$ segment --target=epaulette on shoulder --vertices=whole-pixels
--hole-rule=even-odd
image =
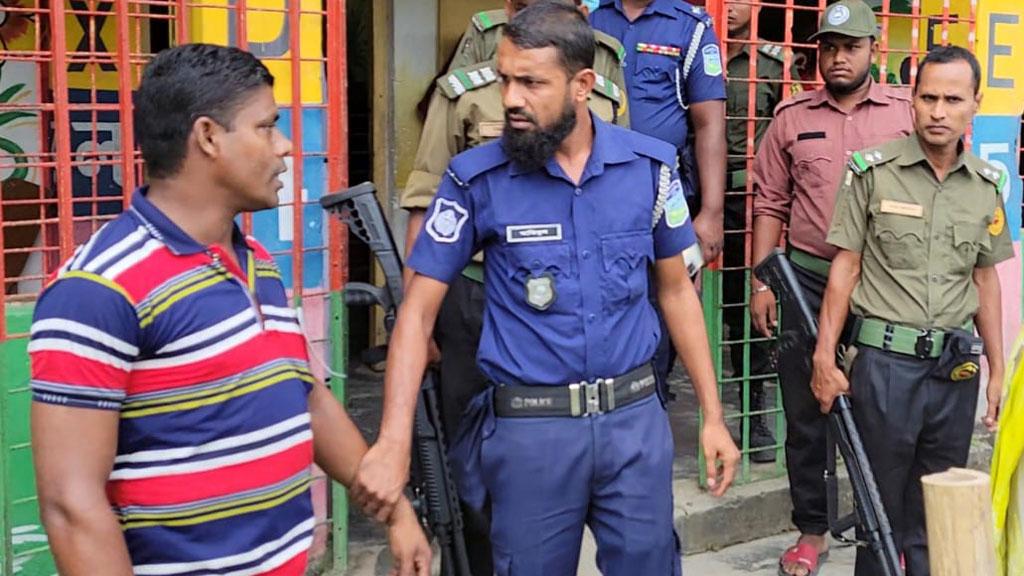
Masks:
[[[801,91],[777,104],[774,111],[774,115],[778,115],[782,111],[786,109],[802,103],[814,97],[817,91]]]
[[[596,79],[594,89],[595,92],[602,96],[611,100],[617,104],[622,104],[622,89],[613,82],[611,80],[600,74],[595,73]]]
[[[465,93],[480,88],[497,81],[496,68],[493,61],[488,61],[457,69],[438,79],[436,83],[438,88],[447,97],[453,100]]]
[[[621,43],[617,39],[610,35],[598,30],[594,30],[595,40],[598,46],[605,46],[613,52],[620,63],[624,61],[626,53],[625,49]]]
[[[899,100],[903,100],[908,102],[912,102],[912,95],[910,87],[890,84],[886,84],[881,86],[883,93],[888,97]]]
[[[848,163],[848,167],[858,176],[863,174],[874,167],[890,161],[898,157],[904,140],[900,139],[882,145],[877,147],[867,149],[853,153]]]
[[[759,47],[758,52],[767,57],[784,64],[784,58],[782,45],[770,44],[765,44]]]
[[[713,26],[713,20],[707,12],[703,8],[696,6],[684,1],[678,1],[674,3],[675,8],[680,12],[696,19],[702,22],[709,27]]]
[[[995,186],[997,194],[1000,194],[1006,184],[1009,176],[1006,170],[999,168],[988,162],[976,157],[971,157],[971,167],[981,176]]]
[[[615,127],[612,128],[620,130],[625,134],[629,136],[629,141],[634,152],[638,154],[655,160],[665,165],[672,167],[676,167],[677,163],[677,151],[675,147],[659,139],[644,135],[638,132]]]
[[[507,14],[504,9],[495,9],[497,10],[482,11],[477,13],[471,18],[474,25],[480,32],[484,32],[493,28],[507,24]]]
[[[508,159],[500,144],[500,139],[470,149],[455,156],[452,160],[446,173],[457,185],[463,188],[467,188],[472,180],[482,174],[507,163]]]

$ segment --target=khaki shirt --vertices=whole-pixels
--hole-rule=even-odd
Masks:
[[[754,77],[754,70],[750,64],[749,45],[744,45],[741,51],[728,60],[726,90],[727,96],[727,120],[728,168],[730,172],[745,170],[748,151],[747,142],[747,130],[749,115],[749,78]],[[755,83],[754,144],[749,151],[751,155],[767,129],[775,107],[783,100],[783,82],[784,59],[781,45],[765,44],[758,48],[756,62],[756,78],[761,81]],[[801,84],[795,83],[790,86],[790,94],[801,92]],[[794,67],[790,77],[795,82],[800,79]]]
[[[500,137],[505,122],[495,59],[496,39],[505,21],[502,10],[477,14],[460,44],[453,65],[460,64],[466,59],[490,53],[487,58],[468,66],[455,67],[437,81],[437,88],[431,98],[412,172],[400,196],[400,207],[407,209],[426,209],[433,198],[442,176],[455,155],[473,147]],[[618,53],[605,41],[598,39],[595,60],[596,85],[589,98],[589,108],[603,120],[628,128],[627,100],[620,57],[621,45]],[[481,14],[494,15],[487,22],[492,24],[491,28],[479,31],[477,23]],[[619,44],[612,37],[603,34],[612,43]]]
[[[988,267],[1014,256],[999,189],[1007,177],[1006,173],[964,150],[944,181],[938,182],[915,134],[854,154],[838,194],[835,214],[827,240],[835,247],[862,253],[861,278],[852,295],[851,310],[856,314],[914,328],[950,329],[962,326],[975,315],[980,303],[972,275],[975,268]]]

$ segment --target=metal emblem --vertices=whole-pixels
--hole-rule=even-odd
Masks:
[[[529,305],[537,310],[544,311],[548,309],[556,299],[556,292],[554,278],[550,273],[545,273],[539,276],[532,276],[528,278],[525,285],[526,293],[526,299]]]

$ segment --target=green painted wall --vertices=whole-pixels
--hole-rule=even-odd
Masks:
[[[29,414],[31,399],[29,388],[29,362],[27,352],[28,338],[17,338],[0,342],[0,450],[0,533],[3,537],[3,544],[0,548],[0,566],[4,575],[15,574],[22,576],[48,576],[56,574],[39,518],[30,446]],[[32,305],[9,305],[7,312],[7,328],[10,333],[27,333],[31,324]]]

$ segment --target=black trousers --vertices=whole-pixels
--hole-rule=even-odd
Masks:
[[[930,574],[921,476],[963,466],[967,464],[979,390],[979,376],[961,381],[952,381],[947,367],[943,368],[938,359],[920,359],[862,346],[858,351],[851,373],[851,401],[855,418],[894,532],[897,547],[905,556],[906,576],[926,576]],[[858,547],[855,575],[874,576],[882,573],[871,550]]]
[[[778,370],[784,410],[787,423],[787,435],[785,446],[791,498],[793,503],[792,521],[802,534],[822,535],[828,531],[827,506],[824,478],[826,455],[827,420],[810,388],[812,358],[815,342],[802,336],[799,326],[799,316],[797,310],[790,310],[783,306],[779,339]],[[827,279],[794,265],[794,271],[816,319],[818,315]]]
[[[441,353],[439,392],[444,432],[447,441],[451,442],[455,436],[463,412],[471,399],[484,389],[489,384],[477,367],[476,357],[482,330],[484,303],[484,285],[460,275],[451,284],[439,312],[434,335]],[[494,573],[489,535],[490,523],[488,515],[463,504],[464,531],[471,570],[474,576],[490,576]]]
[[[734,341],[743,340],[745,325],[745,301],[751,287],[746,279],[746,247],[747,243],[746,224],[746,204],[744,196],[727,196],[725,205],[722,285],[723,325],[728,327],[728,339]],[[749,373],[752,377],[749,383],[751,410],[764,410],[764,378],[757,378],[771,373],[769,342],[764,341],[749,343]],[[730,346],[730,359],[734,378],[743,375],[743,366],[744,343],[735,343]],[[761,338],[761,334],[751,324],[749,328],[751,339]],[[742,407],[743,400],[743,385],[738,385],[739,402]]]

